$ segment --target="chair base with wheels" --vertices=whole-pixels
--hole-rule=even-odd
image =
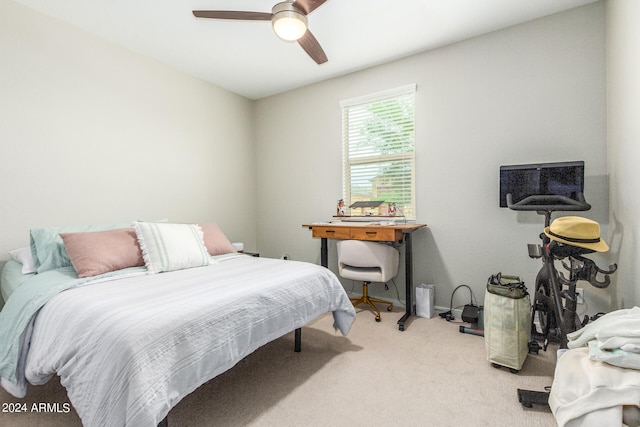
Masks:
[[[373,282],[385,283],[397,274],[399,262],[399,254],[398,250],[389,245],[369,241],[345,240],[337,243],[339,274],[343,278],[362,281],[363,285],[362,296],[350,298],[354,306],[366,304],[375,312],[375,321],[381,321],[381,313],[374,303],[386,304],[388,312],[393,310],[393,302],[387,301],[369,296],[368,286]]]
[[[362,297],[353,297],[349,299],[352,301],[353,306],[357,306],[361,304],[366,304],[371,307],[375,314],[375,320],[379,322],[381,319],[381,315],[379,310],[374,303],[387,304],[387,311],[393,311],[393,303],[389,301],[371,297],[368,296],[368,286],[371,282],[364,282],[363,285]]]

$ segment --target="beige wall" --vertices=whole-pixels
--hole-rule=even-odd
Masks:
[[[248,248],[255,248],[255,189],[252,103],[247,99],[179,72],[8,0],[0,0],[0,178],[0,262],[8,258],[7,250],[29,245],[29,228],[57,225],[107,223],[139,219],[152,220],[167,218],[172,221],[218,221],[231,240],[245,242]]]
[[[640,286],[638,280],[640,276],[640,199],[637,194],[640,183],[640,169],[638,165],[640,158],[640,83],[640,28],[637,21],[640,16],[640,2],[633,0],[606,0],[607,42],[607,126],[608,160],[610,175],[610,242],[612,257],[619,265],[619,270],[611,287],[618,307],[627,309],[640,304]]]
[[[632,137],[638,133],[627,113],[634,97],[625,94],[635,83],[626,69],[635,60],[626,41],[632,24],[620,27],[611,14],[630,15],[631,0],[607,3],[608,37],[619,40],[605,42],[605,6],[601,2],[255,102],[183,74],[7,0],[0,0],[0,113],[1,175],[0,201],[0,262],[7,258],[6,250],[28,244],[28,228],[52,225],[167,218],[173,221],[217,220],[232,240],[244,241],[249,249],[259,249],[264,256],[279,257],[286,253],[294,259],[319,262],[319,244],[300,224],[329,218],[342,191],[340,100],[416,82],[418,220],[430,226],[415,236],[415,282],[436,283],[437,305],[447,306],[454,286],[469,284],[481,302],[487,276],[498,271],[521,275],[530,286],[540,264],[528,258],[525,243],[537,241],[543,217],[498,208],[498,168],[502,164],[582,159],[586,161],[587,199],[595,208],[584,215],[599,221],[606,236],[621,232],[619,217],[625,221],[624,236],[633,236],[636,211],[625,195],[633,189]],[[616,299],[627,305],[637,299],[635,288],[619,281],[615,293],[587,288],[588,312],[607,307]],[[630,284],[634,276],[635,238],[625,237],[612,256],[621,263],[621,279]],[[608,54],[610,78],[605,77],[605,44],[624,50],[615,55]],[[402,272],[397,280],[400,299],[404,299]],[[453,304],[466,303],[469,296],[462,292]],[[331,245],[330,261],[335,269],[335,247]],[[611,79],[611,70],[617,70],[623,80]],[[608,205],[609,184],[612,192],[611,211]],[[612,231],[608,231],[609,211],[612,215]],[[611,155],[607,167],[607,136]],[[608,135],[605,109],[609,106]],[[387,297],[396,298],[393,287]]]
[[[605,115],[605,28],[603,3],[596,3],[290,92],[255,102],[258,198],[258,246],[265,255],[278,257],[287,252],[294,259],[319,262],[319,243],[301,223],[330,219],[342,194],[341,127],[340,100],[416,82],[416,140],[417,220],[430,226],[414,236],[415,281],[436,284],[436,305],[448,307],[453,288],[467,283],[481,302],[488,276],[499,271],[520,275],[531,287],[540,262],[528,258],[526,243],[536,243],[543,224],[543,217],[533,213],[518,213],[498,207],[498,177],[499,165],[583,159],[586,163],[586,198],[595,208],[584,214],[602,223],[605,230],[608,222],[608,198]],[[470,301],[466,289],[456,295],[455,305]],[[402,300],[404,296],[402,272],[396,281]],[[330,264],[335,270],[335,245],[330,245]],[[395,299],[396,291],[393,287],[384,296]],[[378,286],[373,292],[383,295]]]

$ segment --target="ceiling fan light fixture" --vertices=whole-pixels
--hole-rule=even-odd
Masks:
[[[273,15],[272,20],[272,24],[274,31],[278,37],[286,41],[295,41],[301,38],[307,30],[307,17],[290,2],[283,2],[275,5],[272,10]]]

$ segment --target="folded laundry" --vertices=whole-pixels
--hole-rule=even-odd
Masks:
[[[600,361],[623,368],[640,369],[640,306],[629,309],[621,309],[608,313],[582,328],[567,335],[569,348],[573,349],[588,346],[590,360]]]

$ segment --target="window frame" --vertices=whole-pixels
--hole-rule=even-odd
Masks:
[[[395,216],[402,216],[409,220],[416,220],[416,203],[415,156],[415,103],[416,83],[400,87],[340,101],[342,120],[343,168],[343,197],[347,206],[353,203],[351,198],[352,176],[352,166],[381,164],[391,162],[401,162],[406,161],[411,169],[409,190],[411,194],[409,208],[401,209]],[[350,136],[349,109],[353,107],[360,107],[407,96],[411,96],[413,121],[411,135],[411,150],[388,154],[374,154],[350,159]],[[385,200],[386,203],[395,202],[391,200]]]

